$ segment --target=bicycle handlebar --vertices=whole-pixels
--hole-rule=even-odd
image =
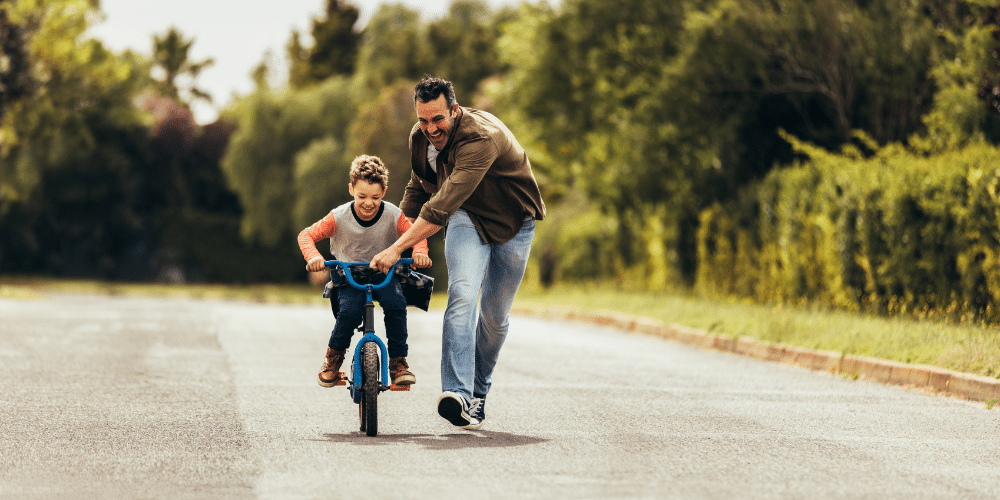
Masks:
[[[354,287],[358,289],[364,290],[370,285],[373,290],[382,288],[386,286],[392,278],[395,267],[400,264],[409,265],[414,263],[414,259],[410,258],[401,258],[392,266],[386,274],[385,280],[380,284],[376,285],[372,284],[366,285],[359,285],[353,278],[350,271],[349,266],[356,265],[369,265],[371,262],[346,262],[335,260],[325,261],[325,267],[339,266],[343,268],[348,282]]]

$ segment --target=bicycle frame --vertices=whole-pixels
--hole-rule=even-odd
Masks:
[[[374,306],[372,294],[374,290],[384,288],[391,280],[397,265],[402,264],[409,265],[414,263],[412,258],[403,258],[391,267],[384,280],[379,284],[360,284],[355,281],[348,266],[357,265],[368,265],[368,262],[346,262],[334,260],[324,262],[327,267],[338,265],[344,269],[346,279],[352,287],[366,292],[365,314],[363,326],[364,334],[358,341],[356,345],[359,347],[370,341],[376,343],[380,350],[381,360],[382,383],[380,385],[380,391],[388,390],[391,384],[384,383],[389,380],[388,355],[386,345],[375,333],[374,322]],[[351,395],[355,403],[360,403],[361,395],[361,385],[362,379],[360,358],[362,349],[355,348],[353,354],[353,378],[351,382]]]

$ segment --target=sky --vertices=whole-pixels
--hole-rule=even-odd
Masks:
[[[197,61],[213,58],[215,63],[203,70],[195,82],[198,87],[208,91],[214,97],[211,105],[200,101],[192,105],[196,120],[203,125],[215,120],[219,110],[230,103],[234,94],[245,95],[253,90],[251,71],[271,53],[270,61],[273,72],[286,71],[285,47],[294,28],[303,35],[303,42],[310,43],[311,18],[322,15],[327,0],[100,0],[104,19],[93,23],[88,32],[89,36],[99,39],[111,50],[119,52],[129,49],[147,56],[151,55],[154,35],[163,35],[171,27],[175,27],[188,39],[195,39],[188,60]],[[348,0],[360,10],[359,28],[363,27],[383,3],[401,3],[420,12],[424,19],[429,20],[445,16],[452,0]],[[493,8],[509,4],[517,4],[521,0],[485,0]],[[559,0],[548,0],[549,5],[559,5]],[[540,0],[527,0],[535,4]]]

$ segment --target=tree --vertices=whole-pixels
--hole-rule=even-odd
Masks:
[[[85,0],[40,0],[17,3],[6,11],[9,21],[21,27],[30,78],[43,90],[23,95],[7,104],[3,122],[3,144],[0,179],[4,194],[0,200],[0,227],[4,228],[0,246],[0,270],[60,272],[71,275],[119,276],[129,274],[128,261],[144,222],[135,209],[135,187],[146,134],[141,117],[131,101],[144,79],[142,63],[130,55],[112,55],[99,41],[83,38],[93,6]]]
[[[280,93],[262,88],[240,100],[223,115],[237,126],[222,161],[222,169],[243,207],[241,235],[247,243],[269,246],[277,245],[301,229],[298,225],[302,219],[317,215],[314,221],[333,206],[315,206],[309,210],[296,206],[296,200],[305,194],[298,189],[324,189],[323,185],[303,183],[297,180],[310,176],[317,162],[298,156],[318,141],[328,144],[324,149],[313,149],[308,158],[315,158],[316,151],[333,151],[329,145],[344,144],[348,128],[356,111],[355,97],[357,93],[343,77],[333,77],[314,87]],[[332,164],[342,168],[342,172],[324,172],[335,179],[341,174],[346,181],[351,155],[341,151],[342,156],[333,158]]]
[[[429,73],[441,75],[453,83],[457,96],[470,101],[480,82],[500,72],[500,63],[496,48],[499,31],[492,23],[492,14],[485,2],[481,0],[459,0],[452,3],[447,16],[429,24],[427,31],[428,46],[435,56],[430,62]]]
[[[992,6],[987,8],[983,23],[991,27],[990,34],[994,42],[988,51],[988,56],[994,60],[979,72],[982,78],[978,96],[986,102],[988,108],[993,113],[1000,114],[1000,62],[996,61],[1000,58],[1000,38],[1000,6]]]
[[[367,154],[380,157],[388,168],[390,181],[385,199],[397,205],[401,201],[404,189],[410,178],[410,156],[407,144],[410,131],[416,121],[413,104],[413,85],[409,82],[401,82],[396,85],[385,87],[377,98],[360,105],[357,114],[357,118],[353,121],[348,134],[348,149],[359,154]]]
[[[419,13],[401,4],[389,4],[381,6],[363,30],[357,69],[355,76],[359,89],[364,89],[367,97],[377,95],[379,89],[401,80],[416,82],[429,69],[432,56],[427,48],[426,39],[422,32]]]
[[[298,30],[294,31],[287,47],[290,62],[289,83],[296,88],[300,88],[317,83],[335,75],[348,76],[354,73],[361,35],[355,31],[355,25],[359,17],[359,11],[355,6],[340,0],[328,0],[324,18],[313,18],[311,33],[314,45],[307,48],[302,46]]]
[[[572,0],[531,30],[511,30],[502,42],[518,108],[542,125],[540,138],[548,149],[577,164],[593,198],[618,219],[624,255],[629,233],[663,233],[685,276],[693,278],[695,214],[713,201],[729,199],[774,167],[792,161],[793,153],[777,134],[780,129],[833,150],[854,142],[854,130],[863,130],[880,143],[904,141],[924,127],[921,117],[930,107],[935,86],[928,73],[938,47],[933,8],[936,0],[874,1],[835,0],[821,3],[807,0],[772,1],[690,0],[684,2]],[[663,231],[651,230],[645,219],[663,217],[671,218]]]
[[[971,142],[987,141],[993,144],[1000,143],[1000,116],[996,113],[994,89],[999,67],[997,63],[1000,35],[997,26],[997,10],[989,1],[973,0],[965,2],[928,1],[928,12],[937,28],[933,53],[927,73],[933,84],[933,96],[927,99],[929,106],[921,118],[924,129],[915,131],[906,139],[909,147],[926,154],[936,154],[961,148]]]
[[[156,80],[161,93],[186,105],[196,99],[202,99],[212,103],[212,96],[207,92],[197,87],[194,82],[197,77],[205,68],[214,64],[214,59],[209,58],[199,62],[190,62],[190,49],[194,43],[194,39],[187,39],[175,28],[171,28],[163,35],[154,35],[153,52],[153,59],[154,69],[163,75]],[[178,80],[183,77],[188,77],[193,81],[185,88],[181,88]]]
[[[14,102],[28,95],[35,90],[37,86],[31,71],[25,33],[25,27],[11,21],[9,12],[11,0],[0,0],[0,58],[7,62],[0,67],[0,121],[2,121],[7,107]]]
[[[614,2],[603,0],[577,0],[564,4],[559,13],[539,9],[527,15],[528,26],[510,23],[501,43],[504,63],[511,65],[509,98],[525,119],[537,123],[537,139],[547,154],[559,159],[562,168],[577,172],[575,179],[603,209],[618,220],[617,248],[628,265],[649,261],[643,253],[680,255],[662,249],[665,239],[684,240],[684,234],[665,235],[662,224],[646,226],[645,219],[669,214],[674,220],[669,228],[681,227],[683,221],[690,220],[695,180],[707,161],[705,127],[683,128],[676,124],[691,108],[683,102],[693,96],[678,94],[669,87],[677,80],[670,63],[680,54],[685,8],[684,3],[641,0]],[[635,247],[648,249],[640,253],[633,251]],[[636,243],[645,232],[645,241]]]

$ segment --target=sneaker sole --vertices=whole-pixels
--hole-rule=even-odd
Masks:
[[[463,429],[474,430],[478,430],[482,428],[484,422],[479,422],[474,424],[470,424],[462,427]]]
[[[464,413],[462,403],[452,396],[442,395],[438,404],[438,411],[439,415],[447,420],[455,426],[461,427],[465,427],[472,424],[472,420],[469,415]]]
[[[410,385],[415,384],[416,380],[415,381],[415,376],[401,376],[393,381],[393,385]]]

